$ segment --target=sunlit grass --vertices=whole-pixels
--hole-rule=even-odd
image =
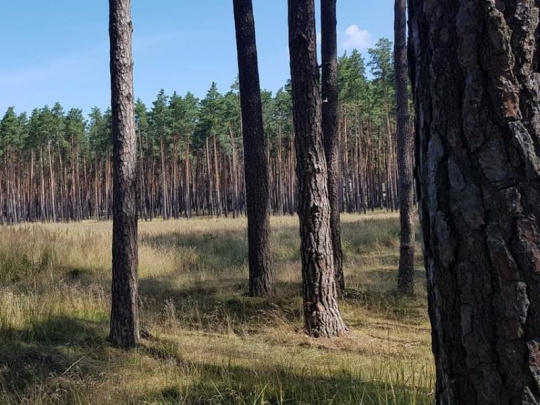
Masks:
[[[315,340],[302,334],[298,222],[295,217],[272,217],[272,246],[278,293],[275,299],[256,299],[247,297],[247,243],[245,219],[198,218],[193,220],[140,222],[140,273],[142,326],[153,336],[134,352],[124,352],[107,346],[111,249],[111,222],[89,222],[74,224],[24,225],[0,228],[0,403],[72,404],[148,403],[153,404],[422,404],[432,403],[433,370],[425,300],[424,277],[419,259],[415,298],[401,298],[394,294],[397,263],[399,226],[396,215],[381,212],[365,216],[346,215],[342,217],[347,293],[339,304],[352,333],[342,338]]]

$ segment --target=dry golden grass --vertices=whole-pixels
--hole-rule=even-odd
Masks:
[[[400,298],[394,294],[398,249],[398,224],[396,215],[381,212],[364,216],[346,215],[342,218],[348,292],[340,304],[346,322],[351,329],[349,336],[332,339],[310,339],[302,333],[298,223],[295,217],[272,217],[272,245],[279,292],[274,300],[245,297],[247,279],[246,219],[199,219],[140,223],[140,275],[142,324],[153,336],[136,351],[126,352],[109,347],[105,340],[108,324],[111,247],[111,222],[29,225],[0,228],[0,402],[8,404],[170,404],[427,404],[433,401],[431,394],[433,378],[429,325],[425,302],[424,273],[417,271],[416,298]]]

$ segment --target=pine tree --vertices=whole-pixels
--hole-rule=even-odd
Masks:
[[[131,348],[137,345],[140,339],[138,297],[138,255],[136,181],[137,165],[136,156],[137,150],[135,128],[133,86],[131,0],[109,0],[109,19],[111,88],[112,124],[114,151],[114,183],[112,265],[112,302],[110,332],[109,339],[113,345],[125,348]]]
[[[268,164],[263,126],[262,107],[256,46],[255,28],[252,4],[251,0],[233,0],[239,72],[239,80],[242,117],[242,126],[244,145],[244,164],[246,184],[246,199],[248,223],[249,271],[249,295],[254,296],[272,296],[275,292],[271,259],[269,235],[270,231],[270,198]]]
[[[298,157],[297,163],[298,191],[299,198],[298,211],[300,222],[302,273],[305,329],[308,334],[315,337],[326,337],[344,334],[347,330],[338,308],[332,244],[330,229],[330,209],[328,197],[328,180],[321,125],[321,97],[319,89],[318,70],[316,50],[315,13],[313,0],[289,0],[289,43],[296,152]]]
[[[539,404],[540,336],[540,159],[537,143],[540,136],[540,118],[538,84],[538,20],[539,6],[536,2],[484,1],[440,1],[412,0],[408,3],[411,18],[410,47],[412,80],[416,108],[417,158],[421,197],[420,211],[428,285],[428,297],[436,371],[435,402],[441,404]]]
[[[339,198],[339,164],[338,102],[339,98],[338,81],[337,38],[336,0],[321,0],[322,60],[322,127],[325,152],[328,170],[328,192],[331,211],[330,224],[337,290],[340,295],[345,292],[345,280],[343,270],[343,255],[341,241],[341,232]]]
[[[395,41],[394,60],[397,127],[396,141],[397,145],[397,158],[399,182],[398,186],[400,222],[400,253],[398,273],[398,290],[401,294],[412,295],[414,291],[414,258],[415,240],[414,219],[413,160],[414,138],[409,123],[408,71],[407,64],[406,19],[406,0],[395,0]]]

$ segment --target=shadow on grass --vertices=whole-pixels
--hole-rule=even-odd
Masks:
[[[98,376],[101,370],[90,367],[88,362],[81,361],[89,354],[96,355],[107,347],[104,337],[107,325],[103,322],[96,322],[62,316],[53,318],[43,322],[38,322],[25,329],[18,330],[12,329],[0,329],[0,397],[4,397],[6,403],[16,403],[21,402],[35,394],[37,390],[43,391],[41,398],[49,397],[54,403],[53,396],[58,396],[59,386],[47,387],[47,382],[51,379],[63,379],[69,381],[77,380],[81,381],[90,379]]]
[[[383,382],[377,383],[363,381],[347,375],[324,378],[315,376],[297,375],[281,370],[259,371],[260,380],[252,386],[247,379],[253,371],[236,367],[229,367],[226,371],[221,368],[215,367],[210,371],[206,365],[204,373],[227,374],[228,381],[222,382],[209,377],[184,389],[173,385],[140,398],[141,403],[210,405],[211,404],[229,405],[266,404],[306,404],[381,405],[385,404],[408,405],[433,404],[433,398],[425,388],[401,386]]]
[[[300,368],[286,365],[268,366],[259,363],[251,367],[234,364],[234,359],[222,365],[182,360],[177,341],[153,338],[138,349],[140,354],[172,367],[181,384],[170,383],[159,390],[145,391],[140,398],[132,398],[129,392],[124,392],[130,403],[192,404],[361,404],[426,404],[432,402],[427,389],[415,387],[415,382],[410,380],[399,381],[400,370],[391,373],[392,379],[383,371],[365,377],[342,370],[326,372],[316,371],[317,364],[305,364]],[[118,368],[123,362],[115,362],[114,368],[110,370],[108,348],[104,340],[105,324],[64,317],[60,317],[33,326],[25,331],[0,330],[0,335],[3,343],[0,349],[0,389],[1,403],[33,403],[38,400],[42,403],[89,403],[93,383],[103,378],[103,371],[117,373],[129,371]],[[100,389],[114,391],[119,387],[104,386]],[[99,401],[105,401],[109,394],[103,393]],[[127,362],[126,367],[138,367]],[[188,375],[190,383],[184,383]]]
[[[380,316],[381,318],[402,323],[419,324],[428,323],[427,309],[425,303],[425,297],[419,294],[411,297],[402,295],[393,290],[380,291],[347,289],[343,299],[347,304],[363,308]],[[353,323],[348,325],[354,327],[356,326],[361,327],[361,325],[356,325]]]
[[[197,255],[197,262],[193,264],[191,270],[210,269],[220,269],[224,271],[244,266],[247,262],[247,256],[248,252],[246,232],[233,230],[229,231],[221,231],[205,232],[182,233],[178,232],[155,235],[150,235],[144,234],[140,236],[140,243],[151,247],[160,249],[173,247],[182,250],[191,252]]]
[[[231,363],[219,365],[185,361],[178,357],[174,343],[155,341],[151,344],[159,346],[145,349],[147,354],[159,360],[167,360],[180,369],[191,370],[197,377],[191,385],[170,385],[162,389],[147,393],[137,402],[144,403],[177,404],[242,404],[384,404],[430,404],[434,401],[426,387],[422,385],[431,382],[423,380],[423,376],[410,377],[400,376],[400,370],[391,370],[389,374],[383,370],[368,377],[342,370],[329,371],[324,374],[307,364],[300,369],[286,366],[269,366],[261,365],[251,368]]]
[[[158,234],[141,234],[140,243],[156,248],[171,247],[195,251],[205,267],[225,269],[247,265],[248,247],[246,230],[226,230],[221,229],[213,231],[185,233],[181,232]],[[341,223],[343,243],[345,250],[345,255],[350,254],[355,255],[370,252],[370,248],[381,246],[390,249],[396,249],[396,255],[388,255],[388,261],[393,262],[399,253],[399,223],[396,218],[369,218],[351,222]],[[272,228],[271,241],[274,258],[277,262],[283,261],[300,260],[299,252],[300,244],[299,230],[297,226],[278,226]]]
[[[19,330],[13,329],[0,329],[0,341],[9,342],[20,342],[29,344],[38,342],[41,345],[66,345],[93,346],[105,343],[104,336],[108,325],[105,320],[101,322],[92,321],[64,316],[57,316],[42,322],[36,322],[27,328]]]
[[[202,281],[186,288],[171,288],[171,283],[165,278],[153,279],[140,279],[140,290],[144,300],[145,309],[147,313],[161,314],[153,321],[159,324],[178,323],[184,328],[225,333],[231,332],[240,334],[249,333],[260,333],[260,326],[282,321],[296,323],[301,323],[301,284],[293,282],[277,282],[277,296],[269,298],[257,298],[247,296],[247,279],[234,278],[223,280],[213,280],[211,285]]]
[[[390,293],[397,288],[397,275],[398,277],[397,267],[387,267],[384,265],[379,265],[374,268],[360,272],[347,274],[346,283],[355,285],[359,284],[363,286],[362,290],[368,290],[386,292]],[[426,281],[426,275],[424,269],[420,270],[415,270],[414,275],[415,283],[421,287]],[[418,290],[423,292],[423,287]]]

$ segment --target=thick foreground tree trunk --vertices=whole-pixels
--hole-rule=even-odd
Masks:
[[[289,0],[289,39],[295,142],[297,157],[297,169],[299,201],[298,210],[300,222],[304,314],[305,327],[308,334],[315,337],[325,337],[344,334],[347,330],[338,308],[336,283],[334,271],[334,261],[330,228],[330,209],[327,184],[327,168],[323,144],[321,124],[321,98],[319,90],[318,71],[316,52],[315,12],[313,0]]]
[[[324,139],[324,145],[328,171],[328,190],[331,213],[330,221],[332,244],[333,248],[335,275],[339,295],[345,293],[345,282],[343,270],[343,257],[341,239],[340,216],[338,186],[339,167],[338,156],[339,147],[338,118],[338,78],[336,0],[321,0],[321,21],[322,41],[321,45],[322,57],[322,128]]]
[[[140,339],[138,312],[138,284],[137,271],[138,263],[136,195],[136,143],[133,92],[132,31],[130,0],[110,0],[110,18],[109,22],[110,46],[111,95],[113,142],[114,152],[113,204],[112,279],[112,300],[110,340],[112,344],[125,348],[135,347]]]
[[[540,404],[540,132],[538,36],[539,2],[526,1],[449,0],[445,1],[409,0],[411,20],[410,53],[412,80],[415,92],[417,134],[419,143],[417,161],[421,193],[420,209],[428,282],[429,310],[433,333],[433,347],[437,369],[436,398],[438,404]]]
[[[410,125],[408,90],[407,50],[406,31],[406,0],[395,0],[395,18],[394,31],[395,35],[394,52],[395,79],[396,83],[397,137],[397,157],[399,185],[400,239],[400,252],[398,274],[398,292],[407,295],[412,295],[414,291],[414,262],[415,240],[414,220],[413,159],[414,140]]]
[[[244,150],[247,216],[248,224],[249,268],[249,296],[270,296],[274,294],[274,280],[272,268],[269,237],[270,229],[270,200],[268,164],[265,148],[265,139],[263,127],[261,98],[256,44],[255,27],[251,0],[233,0],[239,71],[239,78],[242,118],[242,125]]]

